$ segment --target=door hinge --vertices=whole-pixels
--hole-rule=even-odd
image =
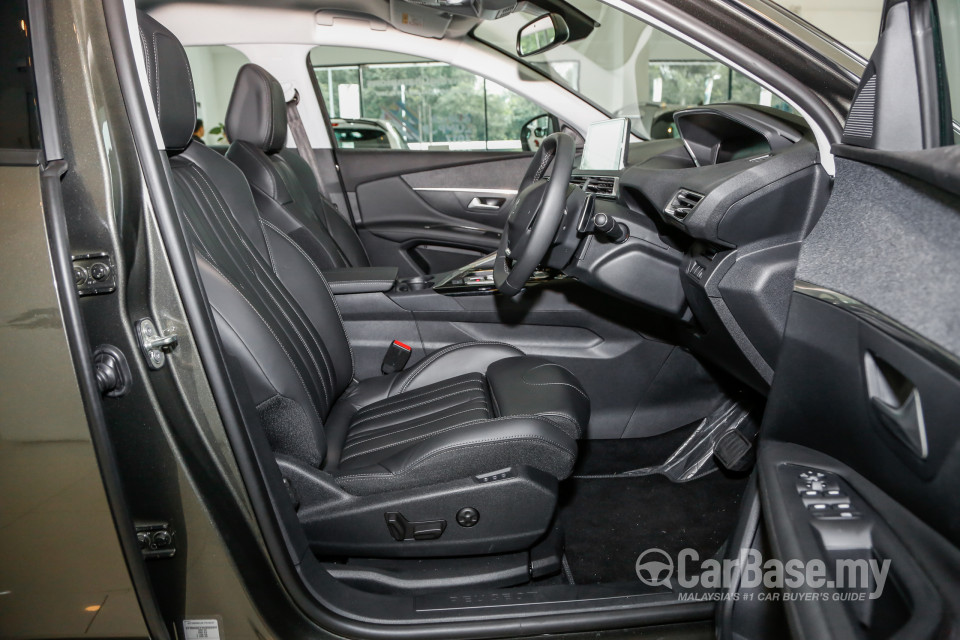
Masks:
[[[155,324],[151,318],[147,317],[137,321],[135,326],[138,341],[149,368],[155,370],[162,368],[166,361],[166,354],[178,345],[178,335],[171,331],[162,332]]]

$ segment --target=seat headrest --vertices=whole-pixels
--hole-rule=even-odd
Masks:
[[[154,103],[165,148],[170,153],[179,153],[189,145],[196,125],[196,102],[189,62],[182,44],[167,28],[142,11],[137,11],[139,27],[151,95]]]
[[[260,66],[248,63],[239,70],[228,107],[225,124],[227,136],[231,142],[244,141],[256,146],[269,155],[283,149],[287,133],[286,105],[282,88],[278,81],[268,72]]]

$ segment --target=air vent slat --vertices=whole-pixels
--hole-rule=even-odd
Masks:
[[[680,189],[671,200],[669,204],[665,209],[665,213],[677,220],[682,221],[692,213],[696,207],[703,199],[704,195],[684,189]]]
[[[595,176],[575,175],[571,176],[570,183],[579,187],[589,193],[594,193],[597,197],[614,199],[617,197],[618,177]]]

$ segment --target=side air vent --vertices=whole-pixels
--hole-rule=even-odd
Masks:
[[[674,196],[665,210],[666,214],[679,221],[683,221],[696,207],[703,199],[704,195],[684,189],[680,189]]]
[[[857,138],[865,140],[869,140],[873,137],[877,95],[877,77],[874,73],[865,83],[857,96],[846,121],[843,133],[843,138]]]
[[[589,193],[594,193],[597,197],[615,199],[617,196],[618,178],[606,176],[596,176],[574,175],[570,178],[570,183],[580,188]]]

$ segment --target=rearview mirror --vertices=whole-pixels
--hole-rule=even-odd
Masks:
[[[544,52],[566,42],[569,37],[569,29],[563,17],[558,14],[551,13],[546,15],[536,18],[520,29],[517,39],[517,52],[519,56],[524,57]]]

